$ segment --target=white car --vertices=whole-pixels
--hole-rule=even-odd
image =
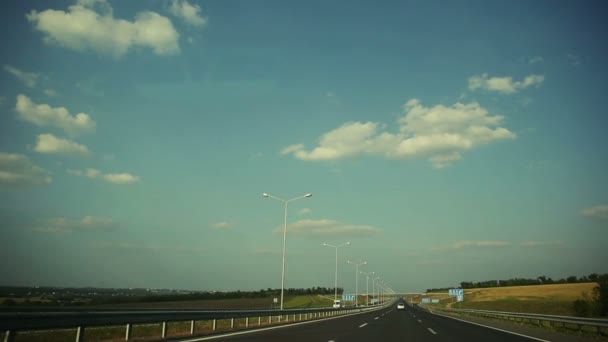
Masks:
[[[339,300],[335,300],[333,304],[333,308],[340,308],[341,306],[341,301]]]
[[[400,310],[401,310],[405,309],[405,305],[402,303],[398,303],[397,305],[397,309]]]

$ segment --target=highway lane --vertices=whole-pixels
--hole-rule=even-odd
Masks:
[[[434,315],[416,307],[406,306],[406,310],[396,310],[396,305],[376,311],[340,318],[309,323],[239,335],[234,335],[215,339],[222,341],[287,341],[292,342],[307,341],[332,341],[336,342],[345,341],[401,341],[405,340],[418,341],[449,341],[484,342],[488,341],[509,342],[541,340],[530,338],[488,328]],[[203,341],[207,339],[200,338],[198,339],[187,339],[181,341]]]

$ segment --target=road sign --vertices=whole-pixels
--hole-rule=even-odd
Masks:
[[[276,303],[278,302],[278,298],[273,298],[273,302]]]
[[[431,302],[434,303],[439,303],[439,299],[432,299]]]
[[[355,299],[355,295],[353,294],[343,294],[342,296],[342,300],[347,301],[354,301]]]
[[[457,295],[457,302],[462,302],[464,300],[464,296],[462,295]]]
[[[429,298],[422,298],[422,302],[425,303],[430,303],[431,301],[431,299]]]
[[[456,289],[449,289],[449,295],[452,296],[462,296],[464,295],[464,291],[463,289],[459,289],[455,288]]]

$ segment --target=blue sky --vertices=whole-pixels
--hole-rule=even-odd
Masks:
[[[606,112],[607,47],[599,41],[607,29],[602,2],[513,1],[509,2],[363,1],[143,1],[77,0],[69,1],[4,1],[0,18],[10,30],[0,32],[0,192],[0,272],[3,284],[72,286],[153,287],[211,290],[280,288],[283,203],[260,195],[262,191],[286,199],[312,193],[312,197],[291,202],[288,213],[286,287],[334,286],[334,250],[321,244],[353,243],[340,249],[339,285],[353,293],[356,269],[345,260],[369,262],[361,270],[374,272],[395,291],[416,291],[465,281],[517,277],[585,275],[594,272],[608,272],[608,208]]]

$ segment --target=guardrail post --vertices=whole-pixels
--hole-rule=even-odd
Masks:
[[[77,326],[75,341],[77,342],[81,342],[85,339],[83,338],[84,332],[84,328],[79,326],[78,328]]]
[[[4,338],[4,342],[13,342],[15,339],[15,332],[14,332],[10,330],[6,330]]]
[[[216,319],[213,319],[212,330],[212,331],[216,331]]]
[[[193,335],[194,335],[195,329],[195,320],[191,320],[190,334]]]
[[[235,328],[234,327],[234,318],[231,318],[231,329]]]
[[[272,315],[269,316],[269,322],[268,320],[269,324],[272,324]]]
[[[246,328],[249,327],[249,317],[246,317],[246,321],[245,322]]]
[[[258,326],[262,325],[261,324],[261,316],[258,316]]]
[[[167,324],[167,322],[162,322],[162,325],[161,338],[166,338]]]
[[[126,324],[125,335],[125,341],[128,341],[130,339],[131,333],[131,324],[129,323]]]

